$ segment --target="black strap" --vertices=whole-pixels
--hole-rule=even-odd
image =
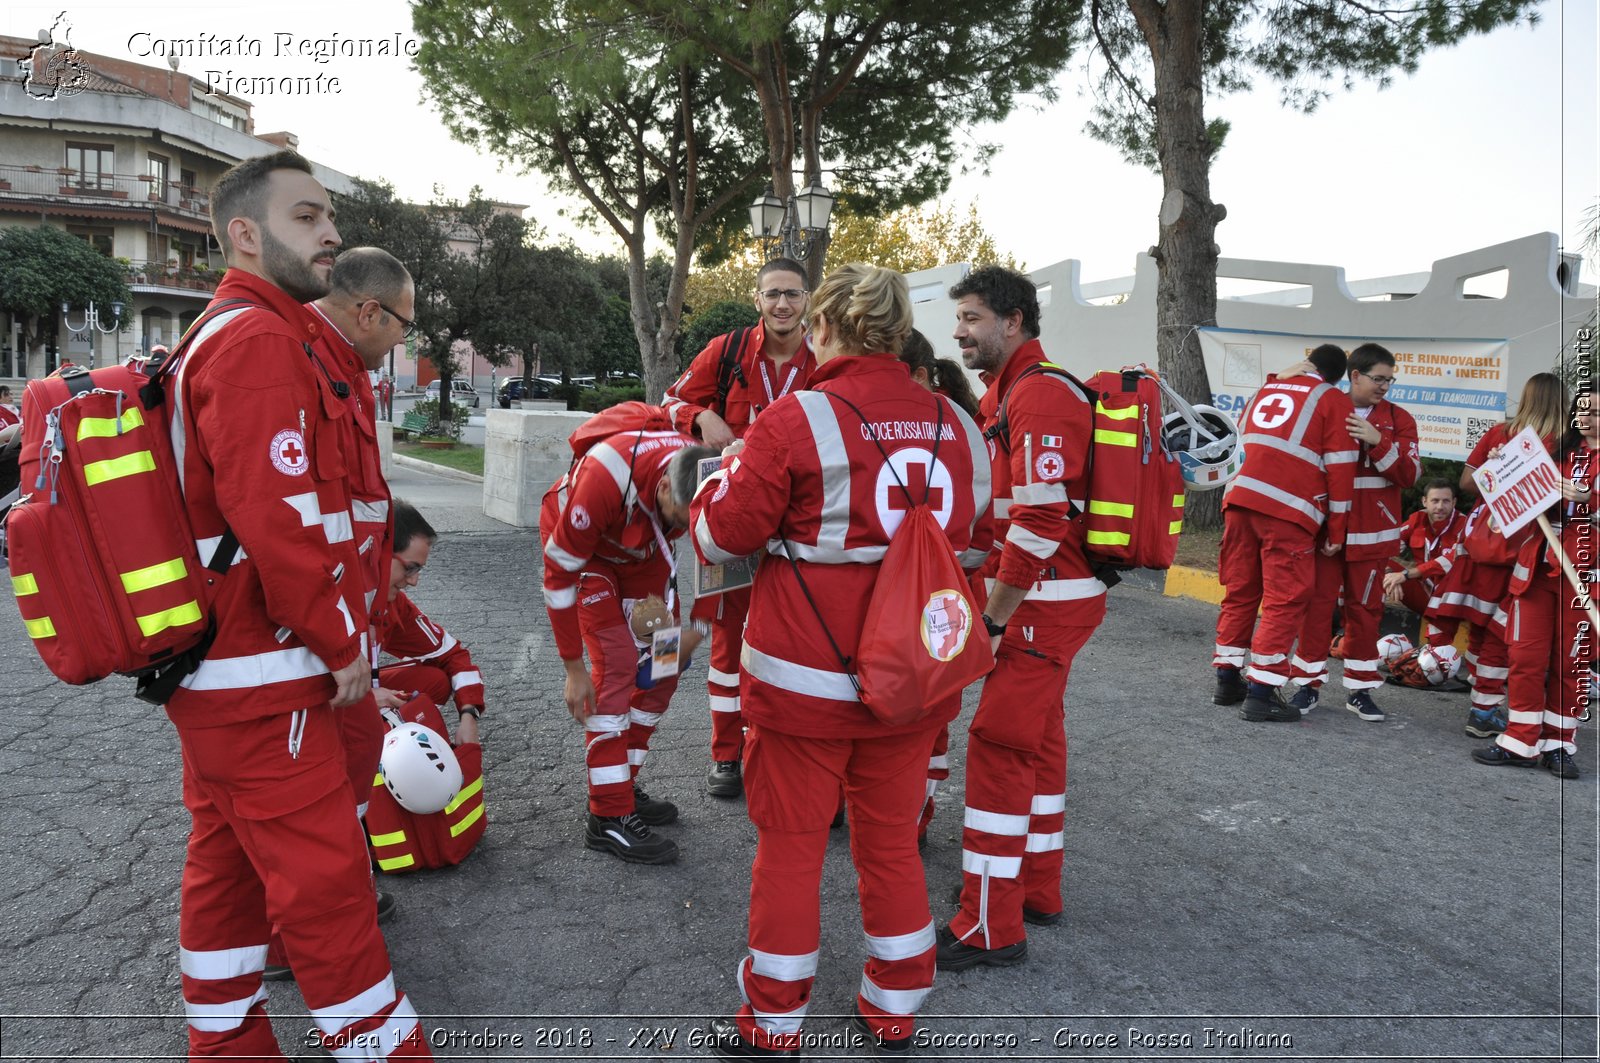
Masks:
[[[231,528],[225,525],[223,533],[211,560],[207,563],[206,568],[219,574],[226,574],[231,567],[240,545]]]
[[[146,366],[147,382],[140,390],[141,402],[146,410],[151,410],[165,402],[165,380],[174,373],[192,343],[206,324],[219,315],[233,309],[244,307],[265,308],[250,300],[242,298],[230,298],[210,303],[185,332],[176,346],[163,357],[154,358]]]
[[[859,698],[861,691],[860,683],[851,665],[851,659],[843,654],[832,634],[815,601],[792,553],[787,539],[780,539],[786,558],[789,562],[804,595],[818,621],[828,642],[840,664],[842,670],[849,679]]]
[[[60,378],[67,384],[70,397],[85,393],[94,387],[91,371],[85,367],[75,365],[60,372]]]
[[[715,411],[719,417],[726,417],[726,400],[731,390],[732,382],[736,377],[741,385],[748,388],[748,382],[742,368],[742,362],[753,328],[744,327],[731,334],[729,339],[725,342],[722,357],[719,365]]]

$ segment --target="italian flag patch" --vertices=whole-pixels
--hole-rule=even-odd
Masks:
[[[1062,437],[1054,435],[1041,435],[1040,440],[1040,446],[1047,448],[1058,448],[1062,446],[1063,442]]]

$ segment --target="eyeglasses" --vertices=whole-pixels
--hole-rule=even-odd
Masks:
[[[417,325],[415,320],[406,318],[380,301],[373,299],[379,307],[402,324],[403,328],[403,337],[409,337],[415,332]]]
[[[407,577],[414,576],[420,573],[425,564],[417,562],[402,562],[403,571]]]
[[[785,298],[792,303],[797,302],[809,293],[804,289],[769,289],[758,293],[764,300],[770,303],[776,303]]]
[[[1359,371],[1356,371],[1374,383],[1380,385],[1392,384],[1395,380],[1395,376],[1377,376]]]

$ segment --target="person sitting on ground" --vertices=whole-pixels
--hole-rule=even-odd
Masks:
[[[1424,488],[1421,508],[1410,515],[1403,529],[1402,542],[1409,560],[1398,558],[1391,561],[1391,570],[1384,578],[1385,600],[1405,607],[1420,616],[1424,614],[1435,587],[1434,579],[1419,575],[1419,566],[1436,561],[1461,537],[1466,517],[1456,509],[1456,488],[1445,478],[1433,478]]]

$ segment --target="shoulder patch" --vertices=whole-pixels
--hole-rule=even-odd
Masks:
[[[309,466],[304,437],[298,429],[285,429],[278,432],[273,438],[269,446],[269,455],[272,465],[282,474],[296,476],[302,475],[308,471]]]

